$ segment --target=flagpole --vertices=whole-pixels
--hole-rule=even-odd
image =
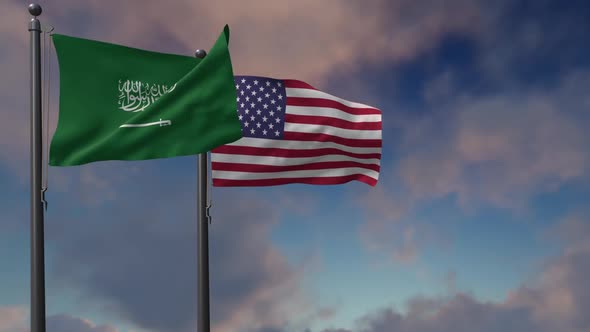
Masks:
[[[37,18],[42,12],[41,5],[31,3],[28,7],[29,12],[33,17],[29,23],[31,55],[30,61],[31,75],[30,87],[31,91],[30,99],[31,107],[30,132],[30,143],[31,209],[30,242],[31,268],[30,272],[31,292],[30,322],[31,332],[46,332],[45,305],[44,245],[44,215],[42,201],[42,112],[41,103],[42,99],[41,84],[41,44],[40,40],[41,30],[41,24]]]
[[[198,155],[198,168],[197,172],[198,182],[198,200],[197,204],[198,212],[198,301],[197,332],[210,332],[210,305],[209,282],[209,257],[208,234],[208,227],[209,219],[207,202],[208,200],[207,194],[208,178],[208,158],[207,151]],[[202,59],[206,56],[206,52],[200,49],[195,52],[195,56]]]

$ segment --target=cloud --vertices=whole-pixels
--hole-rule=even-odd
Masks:
[[[46,326],[48,332],[119,332],[119,330],[109,325],[97,325],[86,319],[76,317],[64,314],[52,315],[47,317]],[[0,307],[0,332],[29,332],[29,320],[28,309],[21,307]]]
[[[219,323],[215,331],[234,331],[240,328],[261,328],[267,326],[282,326],[291,322],[294,312],[305,314],[307,306],[312,305],[304,295],[301,282],[309,270],[311,261],[306,261],[300,266],[296,267],[289,264],[286,259],[270,242],[270,229],[279,220],[278,209],[274,209],[271,202],[254,198],[245,199],[246,195],[233,196],[232,202],[223,201],[233,206],[231,210],[224,212],[216,211],[216,222],[212,235],[212,260],[217,261],[212,268],[212,304],[217,308],[215,318]]]
[[[550,230],[552,234],[556,234],[565,246],[563,250],[558,256],[547,259],[544,267],[527,282],[510,292],[503,301],[482,301],[467,293],[450,290],[449,295],[438,297],[430,297],[418,296],[407,301],[404,311],[392,307],[384,308],[359,318],[354,329],[329,329],[322,332],[347,332],[351,331],[368,332],[468,332],[473,331],[494,332],[498,331],[509,332],[534,331],[541,332],[585,332],[590,330],[590,320],[587,315],[590,305],[590,287],[587,282],[590,277],[590,248],[587,241],[590,236],[590,229],[587,218],[576,214],[563,220],[558,227]],[[453,285],[457,275],[453,274],[448,277]]]
[[[25,324],[25,320],[27,317],[27,309],[20,307],[0,307],[0,332],[26,332]]]
[[[479,97],[461,95],[434,114],[408,128],[398,171],[399,176],[413,198],[418,199],[438,198],[453,194],[462,206],[469,207],[484,205],[506,208],[517,208],[523,206],[535,194],[554,191],[562,185],[587,176],[590,154],[583,143],[590,138],[584,129],[590,122],[585,114],[589,107],[585,100],[587,94],[578,94],[578,89],[569,82],[573,81],[590,82],[590,74],[571,73],[561,80],[558,87],[531,91],[523,90],[512,93],[502,93]],[[574,97],[564,105],[564,100]]]
[[[131,186],[141,185],[144,180],[145,174],[141,172],[150,164],[140,162],[130,163],[122,161],[101,162],[84,165],[80,167],[49,167],[48,196],[51,200],[54,194],[61,195],[67,193],[73,197],[77,197],[78,202],[86,206],[94,208],[118,199],[123,199],[125,189]],[[166,160],[158,164],[161,165],[165,164]],[[151,163],[152,167],[159,162]]]
[[[387,148],[395,156],[389,164],[383,164],[381,184],[367,191],[358,202],[364,211],[365,219],[359,230],[360,239],[369,250],[382,253],[398,262],[414,262],[427,247],[446,245],[449,240],[448,235],[420,219],[417,213],[434,202],[450,199],[458,205],[460,214],[469,214],[482,207],[505,209],[511,212],[520,213],[527,211],[531,201],[536,195],[554,192],[569,184],[581,184],[590,179],[590,151],[586,146],[590,136],[586,129],[590,124],[590,98],[581,87],[590,85],[590,72],[580,70],[567,73],[549,87],[520,87],[513,91],[498,91],[481,94],[463,93],[453,80],[451,74],[445,72],[432,80],[435,88],[427,85],[426,91],[429,96],[438,96],[427,105],[436,109],[431,112],[406,115],[400,113],[396,128],[400,138]]]
[[[197,256],[195,200],[195,188],[185,176],[166,177],[166,181],[156,178],[151,181],[140,181],[152,173],[140,169],[135,186],[125,187],[125,183],[113,185],[119,199],[93,207],[89,205],[82,219],[67,207],[54,207],[56,215],[61,215],[61,220],[47,226],[47,242],[55,244],[54,264],[48,267],[54,289],[67,288],[80,294],[79,303],[144,328],[156,331],[185,331],[194,330],[196,315],[197,283],[196,266]],[[314,307],[302,289],[302,280],[309,271],[308,260],[296,266],[291,264],[270,241],[270,232],[283,213],[290,213],[291,209],[280,209],[274,204],[255,195],[242,192],[238,195],[216,191],[216,203],[213,209],[213,223],[210,228],[211,313],[214,330],[219,332],[287,325],[294,321],[293,312],[304,314]],[[145,192],[154,193],[146,198]],[[133,177],[126,181],[136,182]]]
[[[584,26],[582,17],[575,16],[570,23],[562,13],[549,17],[537,15],[542,4],[535,4],[535,13],[527,13],[524,21],[507,18],[514,8],[508,1],[485,5],[485,14],[466,36],[473,49],[473,63],[448,65],[444,62],[456,60],[437,57],[411,63],[426,67],[421,100],[414,100],[420,106],[405,106],[399,101],[375,94],[376,99],[387,105],[384,128],[388,128],[389,144],[384,145],[384,156],[391,157],[384,160],[380,185],[363,195],[360,205],[365,211],[365,220],[359,231],[360,239],[367,248],[399,263],[412,263],[435,242],[444,246],[449,241],[448,236],[429,229],[429,225],[418,219],[416,213],[434,203],[449,199],[457,203],[460,213],[472,213],[483,207],[506,209],[515,213],[526,211],[535,195],[554,192],[570,184],[580,184],[589,179],[590,152],[585,145],[590,138],[585,128],[590,125],[590,99],[584,88],[590,84],[590,73],[567,59],[579,39],[577,33],[569,35],[564,27]],[[559,58],[560,70],[554,71],[550,65],[532,68],[530,64]],[[526,80],[522,73],[545,73],[538,68],[545,68],[551,73],[542,80]],[[358,83],[383,92],[383,83],[373,84],[370,79]],[[550,45],[563,45],[568,51],[568,55],[561,54],[560,47],[550,47],[545,44],[545,35]],[[382,66],[395,74],[396,63]],[[555,23],[547,26],[547,20]],[[401,79],[398,84],[407,84]]]
[[[392,178],[387,177],[381,180],[381,184],[366,191],[357,202],[364,214],[363,222],[359,227],[359,237],[364,246],[372,253],[385,262],[395,261],[396,264],[415,264],[420,255],[427,247],[440,248],[444,247],[448,241],[448,236],[445,231],[434,227],[427,222],[417,217],[415,211],[419,204],[403,191]]]
[[[581,46],[580,41],[584,38],[583,34],[590,26],[587,19],[588,9],[573,2],[563,3],[556,7],[551,1],[536,1],[524,6],[512,1],[497,1],[489,4],[486,13],[481,24],[488,27],[478,36],[482,51],[478,60],[478,65],[490,79],[503,86],[511,85],[516,82],[526,80],[530,85],[544,84],[544,78],[552,78],[566,71],[572,70],[583,64],[588,55],[587,50]]]
[[[177,45],[183,45],[188,51],[201,46],[195,44],[194,34],[198,33],[204,39],[200,42],[209,45],[216,37],[224,24],[229,23],[233,31],[231,45],[235,68],[240,72],[264,75],[293,76],[318,82],[327,74],[344,65],[351,68],[363,62],[388,60],[403,61],[434,46],[441,36],[452,31],[470,32],[477,27],[478,16],[482,14],[478,5],[470,1],[458,0],[448,1],[444,6],[434,4],[430,1],[410,1],[406,0],[344,3],[332,0],[320,2],[305,0],[284,5],[268,0],[260,0],[237,4],[228,0],[213,2],[198,2],[180,1],[165,5],[157,1],[145,1],[141,7],[132,6],[112,1],[91,1],[81,5],[72,1],[62,1],[63,5],[50,8],[61,19],[74,15],[84,7],[90,12],[93,18],[81,33],[98,35],[104,40],[139,45],[158,45],[160,41],[150,40],[144,36],[164,34]],[[73,27],[79,23],[70,18],[62,29],[74,32]],[[111,25],[102,25],[107,20]]]
[[[539,278],[531,285],[525,285],[510,294],[507,303],[512,306],[517,305],[530,307],[536,320],[540,321],[549,326],[554,325],[558,322],[568,322],[571,329],[590,330],[590,320],[586,314],[590,306],[590,288],[586,282],[590,275],[590,264],[587,260],[590,256],[590,246],[587,241],[590,234],[590,229],[587,216],[571,215],[556,227],[552,228],[552,233],[563,242],[568,243],[562,255],[547,263]]]
[[[97,326],[89,320],[75,317],[68,315],[63,314],[51,316],[47,318],[47,332],[52,332],[119,332],[119,330],[111,326],[107,325],[101,325]]]
[[[531,321],[526,310],[508,310],[493,304],[480,302],[467,295],[459,294],[446,301],[429,301],[413,306],[406,316],[392,309],[385,309],[362,318],[359,323],[362,327],[359,331],[368,332],[383,332],[388,331],[411,332],[447,332],[480,331],[487,332],[504,331],[508,332],[515,331],[539,331],[539,326]]]
[[[26,7],[10,1],[4,1],[0,6],[4,18],[0,21],[0,44],[4,45],[0,51],[0,70],[3,78],[0,82],[0,100],[2,104],[3,121],[0,122],[0,161],[13,172],[23,176],[29,173],[23,172],[22,167],[28,159],[28,149],[29,131],[27,122],[29,115],[28,103],[29,89],[28,50],[27,27],[28,21],[26,13]]]

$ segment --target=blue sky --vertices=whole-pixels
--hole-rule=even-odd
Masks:
[[[501,1],[453,0],[442,3],[428,0],[326,1],[303,0],[287,3],[259,0],[240,4],[230,1],[146,1],[140,6],[104,0],[83,4],[69,0],[43,3],[42,21],[54,25],[59,33],[170,53],[191,54],[195,48],[209,48],[227,22],[232,30],[230,48],[235,74],[301,79],[335,96],[379,107],[383,113],[383,157],[379,184],[374,188],[357,182],[336,186],[291,185],[266,188],[214,188],[211,234],[212,323],[215,332],[315,332],[544,331],[590,332],[590,289],[589,204],[590,190],[590,134],[590,51],[584,37],[590,30],[588,1]],[[46,223],[48,332],[195,331],[196,295],[196,157],[136,162],[101,162],[78,167],[50,168]],[[4,189],[0,196],[0,332],[28,332],[29,279],[28,120],[28,46],[26,2],[2,1],[0,31],[0,71],[5,79],[0,81],[3,120],[0,124],[0,178]],[[51,134],[57,121],[57,89],[52,89]]]

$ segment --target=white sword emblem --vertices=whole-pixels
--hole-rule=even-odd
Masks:
[[[160,119],[160,121],[153,122],[141,124],[124,124],[119,127],[122,128],[127,128],[142,127],[146,127],[150,126],[159,125],[160,127],[165,126],[171,125],[171,120],[164,120]]]

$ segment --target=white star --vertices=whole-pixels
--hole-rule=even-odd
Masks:
[[[246,88],[246,89],[250,89],[251,87],[251,85],[247,85]]]
[[[262,118],[264,123],[265,122],[266,122],[268,118],[265,116]],[[241,118],[240,119],[241,121]]]
[[[246,79],[242,78],[241,83],[245,83],[246,81]]]
[[[245,112],[245,114],[249,114],[249,109],[246,109]]]
[[[257,114],[260,115],[261,114],[261,110],[259,110],[261,109],[257,110]]]
[[[240,91],[241,95],[244,95],[245,92],[242,90]]]
[[[244,123],[245,127],[248,127],[250,125],[248,124],[250,123],[246,122]]]
[[[277,89],[275,88],[272,89],[273,93],[276,93]]]
[[[244,103],[241,103],[241,108],[242,108],[246,105]]]
[[[271,83],[268,81],[266,81],[266,85],[269,86],[270,86]]]
[[[280,88],[282,86],[280,82],[277,83],[277,84]]]
[[[282,108],[279,104],[279,106],[277,106],[277,110],[280,111],[282,110]]]
[[[271,97],[270,96],[270,94],[266,93],[265,96],[267,98]]]
[[[255,129],[251,129],[250,131],[252,135],[253,134],[255,133]]]
[[[251,116],[250,118],[252,122],[253,121],[255,120],[255,116]]]
[[[278,97],[279,100],[282,100],[283,97],[282,94],[279,94]]]
[[[271,124],[269,124],[269,128],[272,129],[274,128],[274,126],[271,122]]]
[[[243,119],[243,115],[239,115],[239,120],[242,120]]]
[[[252,91],[252,95],[255,96],[256,95],[256,91]]]
[[[246,101],[249,101],[250,97],[246,97]]]
[[[263,130],[263,134],[266,135],[267,135],[267,131],[265,130]]]
[[[259,90],[259,91],[263,92],[264,91],[264,87],[260,87]]]
[[[255,107],[255,103],[251,103],[250,105],[252,109],[253,108]]]
[[[259,122],[256,124],[259,129],[261,126],[261,124]]]
[[[238,98],[237,96],[237,102],[241,101],[240,100],[239,96]]]
[[[267,106],[269,105],[265,104],[263,105],[264,109],[267,109],[269,107]]]
[[[271,110],[270,113],[271,117],[272,116],[274,115],[274,111]]]
[[[261,96],[260,98],[259,96],[257,99],[258,102],[261,102],[262,100]]]
[[[239,89],[239,85],[237,84],[235,86],[237,91]]]
[[[271,104],[275,104],[277,102],[274,100],[275,99],[271,100]]]
[[[278,136],[279,136],[279,131],[275,131],[275,135]]]
[[[275,120],[276,120],[276,123],[280,123],[280,118],[277,117]]]
[[[254,80],[254,85],[258,85],[258,80]]]

